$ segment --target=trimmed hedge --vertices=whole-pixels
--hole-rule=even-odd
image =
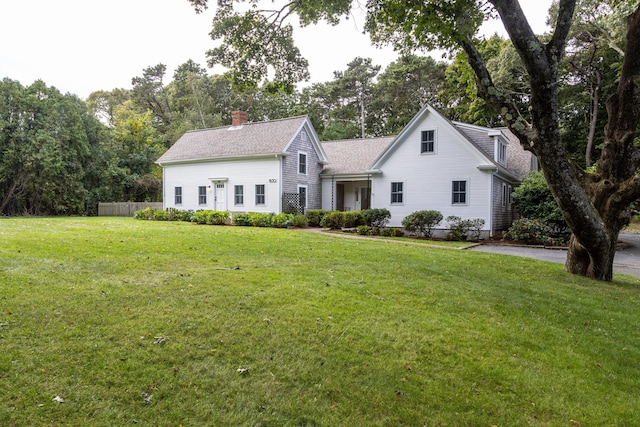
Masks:
[[[216,225],[226,225],[231,224],[239,226],[273,227],[284,228],[293,226],[300,227],[307,227],[307,217],[303,215],[298,215],[283,213],[279,214],[254,212],[234,214],[231,219],[231,213],[227,211],[199,210],[195,212],[191,211],[184,211],[173,208],[156,210],[149,208],[144,208],[146,209],[135,212],[134,218],[139,219],[166,221],[189,221],[197,224]]]

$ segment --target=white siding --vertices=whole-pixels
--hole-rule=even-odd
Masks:
[[[271,159],[256,159],[177,165],[164,165],[164,207],[174,207],[186,210],[215,209],[214,201],[215,183],[212,179],[228,178],[225,182],[225,205],[227,210],[238,212],[271,212],[280,213],[281,209],[280,190],[280,157]],[[261,206],[255,206],[255,188],[256,184],[264,184],[266,196],[265,205]],[[234,185],[244,185],[244,206],[234,206]],[[207,193],[207,205],[203,206],[198,203],[198,186],[212,187]],[[182,187],[182,205],[176,206],[174,202],[174,187]]]
[[[427,114],[424,120],[405,134],[403,140],[398,140],[395,149],[379,167],[383,173],[374,177],[372,193],[372,207],[389,209],[392,215],[389,226],[401,226],[402,219],[414,211],[423,210],[439,210],[445,218],[453,214],[464,219],[481,218],[485,220],[485,228],[489,228],[491,221],[490,215],[491,185],[491,173],[478,170],[478,165],[484,165],[489,162],[445,120],[432,114]],[[421,130],[436,130],[436,145],[434,154],[420,154]],[[452,204],[452,183],[455,179],[467,181],[467,203],[463,205]],[[391,204],[391,182],[403,182],[403,204]],[[444,220],[439,227],[447,227]]]

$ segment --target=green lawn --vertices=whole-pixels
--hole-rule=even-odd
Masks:
[[[640,408],[640,279],[617,275],[614,283],[599,283],[566,274],[560,264],[474,252],[335,237],[295,230],[205,226],[113,218],[30,218],[0,220],[0,426],[123,425],[166,426],[572,426],[608,426],[637,425]]]

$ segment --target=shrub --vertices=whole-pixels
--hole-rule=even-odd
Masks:
[[[559,232],[566,230],[567,226],[561,211],[556,202],[541,171],[533,171],[524,178],[520,186],[515,189],[512,195],[512,203],[525,218],[540,220],[552,227]]]
[[[331,211],[323,216],[320,226],[324,228],[335,229],[341,229],[344,225],[344,217],[343,212],[337,211]]]
[[[233,224],[239,226],[250,226],[252,225],[250,219],[251,215],[248,213],[237,213],[239,214],[234,214],[233,219]]]
[[[508,230],[507,237],[517,241],[521,241],[527,244],[549,244],[553,243],[552,234],[552,229],[540,219],[528,219],[524,219],[516,220]]]
[[[390,229],[387,229],[391,231],[391,237],[404,237],[404,231],[400,228],[389,228]]]
[[[199,210],[194,212],[192,222],[196,223],[197,224],[206,224],[207,218],[207,213],[208,211],[203,210]]]
[[[192,217],[192,221],[198,224],[217,225],[223,225],[229,223],[230,215],[229,211],[200,210],[194,212]]]
[[[449,231],[446,236],[447,240],[466,240],[468,231],[471,227],[471,221],[467,219],[463,219],[458,216],[451,215],[446,218],[446,220],[449,225]]]
[[[380,235],[386,237],[393,237],[393,230],[395,229],[389,228],[385,228],[380,231]]]
[[[350,228],[357,227],[364,224],[364,217],[362,211],[349,211],[345,212],[342,212],[343,218],[343,228]]]
[[[274,227],[281,228],[285,228],[293,224],[293,220],[294,216],[293,214],[283,213],[279,213],[281,214],[276,214],[272,215],[271,222],[271,226]]]
[[[468,224],[469,228],[468,227],[469,239],[470,241],[474,241],[476,242],[480,240],[481,233],[483,228],[485,224],[485,220],[481,218],[476,218],[471,220],[468,220]]]
[[[144,208],[146,209],[136,211],[134,214],[134,219],[153,220],[154,218],[154,210],[149,207]]]
[[[302,228],[306,228],[308,225],[308,217],[304,215],[300,214],[296,215],[294,215],[293,220],[293,226],[295,227]]]
[[[170,207],[166,209],[166,220],[171,221],[175,221],[178,219],[176,219],[179,214],[180,210],[176,208],[172,207]]]
[[[160,209],[158,210],[154,210],[153,213],[153,219],[157,221],[164,221],[168,220],[168,218],[167,211]]]
[[[306,217],[308,222],[308,226],[314,227],[318,227],[321,226],[321,222],[323,218],[328,212],[329,211],[321,210],[308,210],[306,214]]]
[[[411,232],[416,232],[428,238],[431,238],[433,229],[436,226],[442,221],[443,217],[439,211],[433,210],[420,210],[412,213],[402,220],[402,226],[407,230]]]
[[[259,227],[270,227],[272,224],[272,218],[274,215],[269,213],[265,213],[252,212],[250,215],[250,222],[252,226]]]
[[[384,228],[388,223],[391,215],[388,209],[384,208],[378,208],[374,209],[368,209],[361,211],[366,225],[375,228]]]
[[[224,225],[229,223],[230,217],[230,212],[228,211],[210,211],[207,223],[213,225]]]
[[[361,225],[357,227],[357,234],[362,235],[370,235],[372,228],[366,225]]]

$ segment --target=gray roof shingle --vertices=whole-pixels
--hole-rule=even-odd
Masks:
[[[366,173],[372,166],[375,159],[389,146],[396,136],[390,136],[388,137],[358,139],[329,141],[322,142],[322,146],[328,158],[329,163],[322,172],[323,175],[358,174]]]
[[[292,118],[262,122],[250,123],[235,127],[228,126],[210,129],[188,131],[179,138],[174,145],[157,160],[158,164],[194,160],[200,160],[265,155],[282,153],[290,142],[297,134],[307,119],[306,115]]]

